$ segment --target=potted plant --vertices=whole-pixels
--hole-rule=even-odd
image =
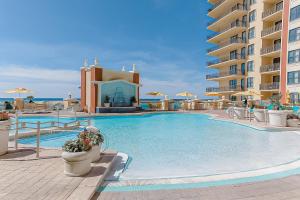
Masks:
[[[110,102],[110,97],[109,96],[105,96],[104,103],[104,107],[108,108],[109,106],[110,108],[110,104],[109,100]]]
[[[133,107],[138,107],[138,104],[135,96],[132,96],[130,100]]]
[[[269,124],[273,126],[284,127],[288,126],[287,125],[287,115],[292,113],[293,112],[285,109],[285,108],[280,102],[282,95],[280,94],[276,95],[275,95],[270,98],[270,108],[272,108],[268,111],[269,117]]]
[[[8,152],[8,148],[9,132],[10,127],[11,123],[8,113],[0,112],[0,155],[6,154]]]
[[[64,173],[68,176],[81,176],[87,174],[91,169],[91,161],[88,152],[91,148],[90,142],[87,138],[83,139],[79,138],[75,140],[68,141],[64,144],[63,149],[62,157],[64,161]]]
[[[87,126],[83,133],[82,131],[80,138],[81,137],[86,137],[91,141],[90,145],[91,143],[92,148],[90,152],[89,153],[91,161],[91,162],[95,162],[99,160],[100,158],[101,148],[103,141],[104,143],[104,138],[103,136],[97,128],[92,126],[89,126],[88,128]]]

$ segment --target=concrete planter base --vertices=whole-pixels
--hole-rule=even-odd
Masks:
[[[288,119],[287,122],[287,126],[290,127],[300,127],[300,120],[298,119]]]
[[[107,108],[109,108],[110,107],[110,103],[104,103],[104,107]]]
[[[62,155],[62,157],[64,161],[64,174],[68,176],[74,176],[72,177],[78,176],[82,176],[88,173],[91,169],[91,161],[88,152],[63,152]]]
[[[101,144],[98,145],[100,146],[96,145],[92,146],[92,148],[89,152],[90,159],[92,163],[95,162],[97,162],[100,158],[101,148]]]
[[[11,122],[10,120],[6,120],[4,121],[0,121],[0,155],[3,155],[7,153],[8,151],[8,146],[9,134],[9,130]]]
[[[292,111],[280,110],[270,110],[268,111],[269,117],[269,123],[271,126],[282,127],[286,127],[287,125],[287,115],[292,113]]]

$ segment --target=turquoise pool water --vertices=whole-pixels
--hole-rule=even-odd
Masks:
[[[287,132],[271,132],[258,130],[237,124],[209,119],[209,116],[198,114],[147,114],[140,116],[117,116],[95,117],[92,120],[92,124],[100,129],[105,135],[107,147],[113,149],[126,153],[131,157],[131,161],[128,166],[128,169],[122,174],[121,179],[127,180],[134,179],[147,179],[167,177],[203,176],[217,174],[230,173],[253,170],[278,165],[299,159],[300,155],[300,135]],[[41,136],[41,145],[48,147],[61,147],[66,140],[75,138],[78,133],[70,132],[64,132],[51,135],[45,135]],[[35,144],[35,138],[20,139],[20,143],[29,144]],[[38,119],[27,118],[22,120],[33,121]]]

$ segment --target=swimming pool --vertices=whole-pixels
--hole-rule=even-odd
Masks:
[[[202,176],[221,174],[234,173],[271,167],[299,159],[300,151],[300,135],[289,132],[274,132],[259,130],[225,121],[211,120],[209,116],[201,114],[169,113],[164,114],[149,114],[138,116],[114,116],[96,117],[92,118],[92,124],[100,129],[105,135],[107,147],[128,154],[132,159],[128,166],[128,169],[121,175],[121,180],[149,179],[179,177]],[[41,145],[47,147],[61,147],[66,140],[75,138],[77,133],[71,132],[64,132],[51,135],[45,135],[41,136]],[[20,143],[27,144],[35,144],[35,137],[32,138],[20,139]],[[23,120],[37,120],[29,118],[20,119]]]

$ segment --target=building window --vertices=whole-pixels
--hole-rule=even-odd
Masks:
[[[248,77],[247,80],[247,88],[253,88],[253,79],[255,78],[252,77]]]
[[[300,18],[300,5],[298,6],[297,6],[291,9],[290,20],[291,21],[295,20],[299,18]]]
[[[256,0],[249,0],[249,4],[250,6],[256,3]]]
[[[231,65],[230,68],[230,75],[235,74],[237,74],[237,65]]]
[[[291,72],[288,72],[288,82],[289,86],[291,84],[299,84],[300,82],[300,71],[295,71]]]
[[[300,40],[300,27],[290,30],[289,37],[289,42],[293,42],[298,41]]]
[[[255,22],[256,16],[256,10],[254,10],[250,12],[249,15],[249,23],[253,22],[254,20]]]
[[[237,80],[231,80],[230,79],[229,84],[230,89],[236,89],[237,87]]]
[[[241,50],[241,59],[245,59],[246,57],[246,48],[244,46]]]
[[[298,93],[290,93],[290,99],[292,104],[299,104],[300,102],[300,94]]]
[[[248,45],[248,55],[254,55],[254,44],[250,44],[252,45]]]
[[[254,62],[252,61],[248,61],[247,64],[247,71],[249,72],[253,72],[254,70]]]
[[[288,62],[289,64],[298,63],[300,62],[300,49],[296,49],[298,50],[289,51],[288,58]]]
[[[230,54],[230,60],[237,59],[237,50],[233,50],[235,51],[231,51]]]
[[[255,38],[255,27],[253,27],[249,29],[248,34],[248,39],[252,39]]]

